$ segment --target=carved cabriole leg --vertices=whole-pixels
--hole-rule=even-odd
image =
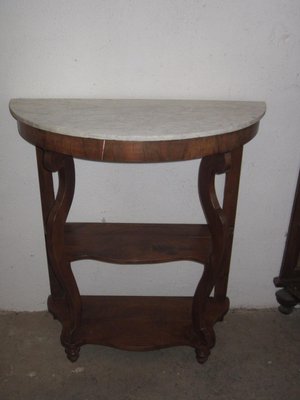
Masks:
[[[209,317],[207,310],[207,305],[210,295],[215,287],[215,299],[224,304],[224,309],[227,308],[228,299],[226,297],[226,292],[231,250],[237,195],[238,188],[233,187],[237,184],[240,170],[241,154],[241,148],[231,153],[219,154],[205,157],[202,159],[199,171],[199,195],[204,213],[212,236],[212,252],[208,262],[204,267],[203,275],[197,287],[194,298],[193,305],[193,322],[194,330],[200,341],[196,348],[196,352],[197,360],[201,363],[205,362],[210,352],[210,348],[214,346],[215,342],[215,336],[213,328],[213,323]],[[220,206],[215,189],[215,174],[226,173],[223,207]]]
[[[67,306],[69,317],[59,318],[63,326],[61,337],[62,344],[64,345],[68,357],[71,361],[75,361],[79,355],[79,344],[74,343],[74,336],[76,329],[80,326],[81,308],[81,301],[79,291],[69,262],[65,260],[64,247],[64,228],[67,217],[73,198],[75,182],[75,176],[73,159],[72,157],[37,149],[42,202],[44,221],[47,252],[52,297],[48,301],[48,306],[50,311],[55,314],[57,309],[62,313],[61,309],[63,305]],[[55,199],[54,195],[52,177],[52,172],[58,172],[59,188]]]

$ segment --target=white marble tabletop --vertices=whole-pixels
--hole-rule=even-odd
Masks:
[[[231,132],[245,128],[259,121],[265,113],[266,107],[265,102],[223,101],[186,100],[115,100],[93,99],[12,99],[9,106],[12,115],[19,121],[36,128],[55,133],[79,137],[109,140],[132,141],[150,141],[177,140],[202,137]]]

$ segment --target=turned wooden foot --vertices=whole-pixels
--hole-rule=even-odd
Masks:
[[[80,348],[79,346],[71,345],[67,346],[65,346],[65,352],[67,356],[67,357],[71,362],[75,362],[79,358]]]
[[[206,362],[210,354],[210,352],[209,348],[203,346],[203,347],[195,349],[196,357],[196,361],[197,359],[198,363],[202,364]]]
[[[284,314],[291,314],[294,308],[298,303],[299,302],[296,297],[289,293],[289,291],[284,288],[276,292],[276,298],[278,302],[280,305],[278,308],[279,311]]]

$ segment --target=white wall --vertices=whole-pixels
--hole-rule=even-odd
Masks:
[[[267,307],[276,305],[272,280],[279,271],[299,165],[300,93],[299,87],[300,51],[300,2],[288,0],[198,0],[106,0],[0,0],[0,114],[0,170],[1,176],[0,235],[0,308],[14,310],[40,310],[46,308],[46,298],[49,292],[34,148],[18,136],[16,124],[8,112],[9,98],[17,97],[165,98],[263,100],[267,102],[268,109],[257,137],[245,147],[229,290],[232,306]],[[70,219],[75,220],[199,222],[202,218],[196,187],[198,161],[160,165],[122,166],[78,161],[76,196]],[[188,262],[150,266],[142,268],[113,266],[89,261],[73,267],[83,293],[192,294],[201,271],[198,265]]]

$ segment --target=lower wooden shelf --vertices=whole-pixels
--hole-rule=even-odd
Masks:
[[[193,330],[192,321],[192,297],[163,297],[131,296],[81,296],[82,311],[80,324],[72,336],[72,342],[79,346],[86,344],[98,344],[128,350],[142,351],[174,346],[186,345],[196,347],[199,340]],[[208,325],[212,326],[227,313],[229,306],[228,298],[223,302],[218,302],[213,298],[209,298],[206,312]],[[62,300],[54,302],[51,295],[48,299],[48,309],[64,326],[69,319],[68,305]]]

